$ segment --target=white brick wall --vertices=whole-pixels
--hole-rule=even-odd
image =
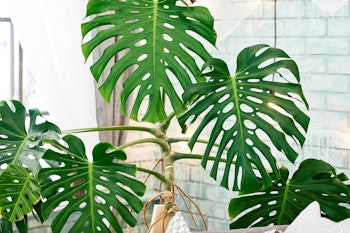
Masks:
[[[339,170],[349,175],[350,135],[350,1],[348,0],[345,6],[333,12],[324,12],[309,0],[277,0],[277,47],[283,49],[295,59],[299,67],[305,94],[309,102],[311,120],[306,142],[298,162],[309,157],[322,159],[336,166]],[[209,5],[216,20],[215,26],[218,36],[217,50],[211,49],[213,56],[224,59],[234,71],[236,56],[244,47],[259,43],[266,43],[273,46],[274,42],[273,0],[201,0]],[[209,228],[213,230],[228,229],[230,222],[227,215],[227,204],[233,194],[229,191],[217,187],[216,183],[199,166],[199,161],[182,161],[176,169],[177,183],[200,204],[209,224]],[[146,158],[152,159],[152,148],[142,152]],[[174,131],[172,135],[178,135],[179,131]],[[181,198],[177,197],[177,201],[181,202]],[[292,172],[297,167],[291,167]]]

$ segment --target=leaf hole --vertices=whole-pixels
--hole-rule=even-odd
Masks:
[[[148,56],[147,54],[144,54],[140,55],[137,59],[138,63],[139,62],[146,60]]]
[[[27,157],[28,158],[31,160],[36,160],[36,157],[34,155],[30,154],[28,154]]]
[[[96,203],[102,204],[106,204],[106,201],[101,197],[96,195],[95,197],[94,195],[94,199]]]
[[[163,39],[170,42],[173,41],[173,38],[167,34],[164,33],[163,35]]]
[[[172,25],[168,23],[164,23],[163,26],[170,29],[175,29],[175,26]]]
[[[108,188],[107,188],[103,186],[98,184],[98,186],[97,184],[95,188],[99,191],[103,191],[101,192],[108,193],[109,195],[110,191]]]
[[[104,212],[102,210],[98,209],[97,212],[99,215],[103,216],[104,214]]]
[[[246,113],[250,113],[254,112],[253,108],[246,104],[241,104],[240,107],[241,111],[245,112]]]
[[[223,86],[215,90],[216,93],[218,93],[223,91],[228,88],[225,86]],[[213,82],[215,80],[209,80],[209,82]],[[224,96],[228,95],[230,94],[227,94]]]
[[[264,92],[263,91],[263,90],[258,88],[250,88],[250,91],[260,93]]]
[[[224,108],[222,111],[223,113],[227,113],[231,111],[232,109],[233,111],[234,105],[232,102],[229,102]]]
[[[254,145],[253,141],[249,138],[248,138],[245,140],[246,142],[249,146],[253,146]]]
[[[3,139],[8,139],[8,137],[9,136],[5,135],[0,134],[0,138]]]
[[[271,217],[276,216],[277,215],[277,211],[275,210],[274,210],[270,212],[269,215]]]
[[[277,201],[275,200],[271,200],[273,201],[268,202],[268,205],[271,205],[269,206],[277,204]]]
[[[139,21],[139,19],[133,19],[125,21],[126,24],[134,23]]]
[[[78,173],[75,171],[67,174],[68,177],[74,176]]]
[[[86,202],[82,202],[79,206],[80,209],[84,209],[87,205],[87,203]]]
[[[87,194],[87,191],[85,190],[80,190],[74,194],[73,197],[75,199],[77,199]]]
[[[170,53],[170,50],[166,48],[163,48],[163,51],[166,53]],[[176,58],[176,57],[175,56],[175,58]]]
[[[80,178],[74,181],[70,184],[70,187],[76,187],[81,184],[85,182],[86,181],[82,178]]]
[[[251,130],[255,130],[257,128],[256,124],[249,120],[244,120],[243,123],[245,127]]]
[[[146,45],[148,41],[145,39],[143,39],[139,41],[134,44],[135,47],[140,47]]]
[[[144,29],[140,27],[141,28],[132,29],[134,30],[130,31],[131,34],[135,34],[140,33],[144,31]],[[144,38],[143,40],[145,40]],[[147,43],[147,40],[146,41]]]
[[[108,181],[109,183],[110,179],[108,179],[108,178],[104,176],[100,176],[100,179],[104,181]]]
[[[232,128],[236,122],[237,118],[235,115],[231,115],[233,116],[228,117],[224,122],[222,126],[222,127],[224,130],[228,130]]]

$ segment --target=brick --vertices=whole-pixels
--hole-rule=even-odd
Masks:
[[[331,5],[331,7],[324,7],[321,5],[317,6],[317,2],[311,1],[305,1],[306,13],[307,17],[317,17],[315,18],[326,17],[330,18],[333,17],[344,17],[349,16],[349,11],[350,10],[346,9],[347,4],[343,5],[339,5],[335,4],[332,2],[328,1]]]
[[[243,35],[250,36],[258,36],[261,40],[261,37],[274,37],[274,20],[270,19],[261,20],[257,19],[254,19],[250,20],[245,20],[244,22],[245,34]],[[280,32],[281,32],[282,26],[284,25],[280,24],[277,24],[277,26]],[[277,33],[277,35],[280,35],[282,33]]]
[[[328,110],[339,111],[345,111],[349,112],[350,110],[350,94],[332,93],[330,94],[328,94],[327,97],[326,106]]]
[[[302,37],[315,36],[325,36],[326,34],[326,20],[324,19],[307,19],[303,18],[298,20],[294,19],[289,19],[284,21],[284,30],[285,28],[284,35],[287,36],[298,36]]]
[[[263,4],[262,2],[250,1],[246,1],[244,2],[229,2],[227,3],[227,7],[221,14],[225,13],[227,19],[244,19],[248,17],[257,18],[262,18],[263,16]]]
[[[320,92],[330,92],[345,93],[349,91],[350,80],[349,79],[346,75],[340,75],[314,74],[307,74],[302,77],[304,81],[303,86],[307,91]]]
[[[327,58],[327,71],[328,73],[337,74],[349,74],[350,72],[350,57],[348,56],[333,56]]]
[[[334,55],[345,55],[347,54],[349,50],[349,46],[348,39],[346,38],[312,38],[306,40],[306,50],[307,54]]]
[[[347,150],[340,150],[332,148],[325,148],[327,149],[327,153],[324,158],[325,158],[324,160],[336,168],[341,168],[345,169],[349,168],[348,154]]]
[[[307,99],[309,104],[310,110],[326,110],[326,105],[327,93],[321,92],[306,92],[304,93]]]
[[[350,22],[350,18],[334,19],[330,18],[327,22],[328,31],[327,35],[332,36],[347,36],[347,38],[350,34],[350,26],[349,28]]]
[[[293,58],[297,64],[299,68],[299,71],[301,75],[309,73],[317,74],[319,73],[323,73],[327,72],[326,65],[327,60],[326,57],[322,56],[302,55],[295,55],[297,56],[292,56],[292,60]]]
[[[277,45],[276,47],[281,49],[283,50],[294,59],[292,55],[301,55],[305,53],[305,40],[304,38],[292,37],[293,38],[287,37],[289,38],[277,38]]]
[[[326,130],[331,130],[344,131],[348,130],[348,113],[344,112],[324,111],[311,111],[309,115],[311,119],[310,124],[310,128],[316,128]]]
[[[305,13],[304,1],[300,0],[296,0],[292,1],[278,1],[277,4],[277,17],[278,19],[285,18],[296,18],[298,19],[302,17]]]

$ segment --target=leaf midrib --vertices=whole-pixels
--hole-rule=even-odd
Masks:
[[[17,186],[22,186],[21,190],[20,191],[18,196],[21,197],[23,197],[25,189],[26,189],[28,182],[29,184],[30,178],[29,173],[28,175],[23,184],[23,185],[18,184]],[[17,210],[18,213],[18,209],[21,202],[21,198],[18,198],[18,199],[14,206],[13,210],[16,210]],[[13,211],[11,215],[10,214],[10,219],[13,219],[14,215],[16,215],[15,211]],[[18,219],[15,220],[17,220],[18,222]],[[20,218],[19,221],[20,219],[21,220]]]
[[[93,164],[94,163],[90,162],[88,164],[88,171],[89,179],[87,180],[91,181],[89,183],[89,196],[91,205],[90,206],[91,221],[92,227],[91,229],[95,229],[95,225],[94,206],[94,197],[93,192],[94,194],[93,179],[94,181],[93,172]]]
[[[243,129],[243,125],[241,117],[241,113],[239,103],[239,99],[237,86],[236,82],[237,78],[236,76],[231,76],[231,79],[233,91],[236,112],[237,112],[236,117],[237,115],[237,121],[239,125],[239,132],[241,139],[242,151],[245,151],[244,134]]]
[[[289,193],[289,188],[290,184],[287,182],[285,186],[284,192],[283,195],[283,201],[281,205],[281,212],[279,217],[278,220],[277,224],[280,224],[282,220],[282,218],[284,215],[285,210],[287,201],[288,191]]]
[[[153,19],[153,36],[152,40],[153,48],[152,54],[153,52],[153,58],[152,63],[153,61],[153,85],[155,85],[156,83],[156,46],[157,29],[158,7],[158,1],[154,1],[153,8],[153,14],[154,12]],[[158,89],[153,86],[152,90],[153,90],[154,93],[157,90],[155,89]],[[155,96],[155,93],[152,95]],[[151,101],[151,98],[150,99]]]
[[[13,160],[12,163],[12,164],[16,164],[18,159],[19,158],[21,153],[24,149],[23,149],[28,139],[28,136],[24,137],[24,138],[20,146],[17,151],[16,155],[15,155]]]

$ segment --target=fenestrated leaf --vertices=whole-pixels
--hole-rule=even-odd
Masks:
[[[296,63],[285,53],[281,50],[263,45],[256,45],[244,49],[238,56],[236,74],[232,77],[225,62],[218,59],[212,59],[206,62],[202,70],[208,73],[202,74],[208,77],[207,83],[194,84],[188,88],[183,96],[184,101],[190,102],[194,100],[193,106],[178,119],[182,126],[195,121],[200,117],[204,117],[190,140],[189,145],[192,149],[196,141],[204,129],[209,126],[211,131],[209,140],[202,161],[202,166],[206,168],[209,154],[215,151],[216,157],[210,173],[213,178],[217,178],[219,164],[222,157],[226,156],[226,164],[221,183],[223,187],[229,188],[229,176],[232,163],[235,163],[235,171],[233,179],[233,190],[257,190],[261,188],[260,178],[262,178],[262,188],[268,188],[271,182],[268,170],[272,169],[273,174],[278,180],[279,172],[271,146],[284,154],[293,163],[298,155],[295,147],[301,147],[305,140],[305,132],[308,128],[309,118],[304,112],[308,107],[299,82],[299,73]],[[217,151],[213,149],[215,143],[219,144]],[[273,75],[278,75],[280,79],[272,79]],[[281,71],[290,71],[287,73],[282,75]],[[254,166],[258,172],[253,171]]]
[[[38,121],[43,117],[38,109],[33,109],[29,110],[30,123],[28,129],[28,133],[27,133],[25,124],[26,116],[26,111],[23,105],[19,101],[13,100],[11,101],[1,101],[0,104],[0,172],[7,166],[11,164],[16,164],[23,165],[29,169],[32,173],[36,175],[41,166],[39,160],[44,152],[45,151],[41,147],[43,139],[58,138],[57,133],[60,133],[60,129],[55,125],[47,121]]]
[[[35,204],[39,202],[40,198],[40,187],[38,182],[36,178],[25,168],[19,165],[12,164],[4,170],[0,177],[0,215],[4,218],[12,222],[15,222],[23,220],[25,215],[26,215],[32,211]]]
[[[281,168],[281,179],[276,182],[273,186],[263,191],[239,196],[231,200],[229,207],[229,214],[233,221],[230,226],[231,229],[241,228],[245,228],[249,226],[266,226],[271,224],[278,225],[290,224],[298,215],[305,208],[313,201],[319,202],[323,216],[327,217],[334,221],[340,221],[350,217],[350,208],[349,210],[350,196],[349,189],[344,182],[346,177],[343,174],[337,175],[335,170],[331,165],[321,160],[309,159],[302,162],[298,170],[296,171],[291,180],[288,180],[288,170],[285,168]]]
[[[45,168],[40,170],[39,175],[40,180],[45,180],[53,176],[59,176],[54,181],[43,185],[42,190],[42,196],[48,199],[43,202],[43,215],[47,218],[54,209],[61,204],[70,203],[61,208],[51,225],[53,232],[61,232],[66,223],[70,217],[77,216],[77,219],[69,232],[109,232],[108,223],[117,232],[123,233],[120,225],[114,215],[113,208],[131,226],[136,225],[136,220],[133,215],[128,211],[128,205],[137,213],[142,210],[143,204],[138,196],[142,196],[145,191],[145,185],[141,182],[133,178],[136,172],[136,165],[120,163],[118,161],[126,159],[126,155],[122,150],[117,150],[110,143],[100,143],[96,145],[93,151],[93,161],[89,162],[85,154],[85,147],[79,138],[71,135],[66,135],[63,139],[68,146],[63,146],[53,141],[51,144],[61,151],[60,153],[50,150],[46,151],[43,157],[44,159],[58,162],[61,166],[54,168]]]
[[[138,120],[141,103],[148,98],[146,111],[142,120],[155,123],[167,119],[163,103],[164,99],[163,92],[167,95],[176,114],[183,113],[185,107],[171,80],[175,78],[183,89],[193,82],[199,73],[199,69],[196,63],[194,54],[205,61],[211,57],[197,37],[198,36],[215,45],[216,34],[213,28],[213,18],[207,9],[203,7],[190,7],[179,4],[179,0],[164,0],[160,1],[134,0],[117,1],[111,0],[90,0],[87,6],[87,17],[95,17],[82,25],[82,33],[84,37],[92,30],[98,28],[102,30],[81,47],[86,58],[91,54],[94,49],[108,39],[118,37],[116,42],[106,47],[100,57],[90,69],[94,77],[100,83],[99,90],[105,100],[109,101],[111,95],[119,78],[127,68],[133,67],[133,71],[124,83],[124,88],[121,94],[121,111],[127,114],[126,103],[129,96],[135,92],[135,97],[130,115],[131,119]],[[122,52],[126,54],[118,59],[112,66],[106,79],[102,82],[101,75],[106,68],[107,63],[116,55]],[[100,26],[106,26],[103,30]]]

